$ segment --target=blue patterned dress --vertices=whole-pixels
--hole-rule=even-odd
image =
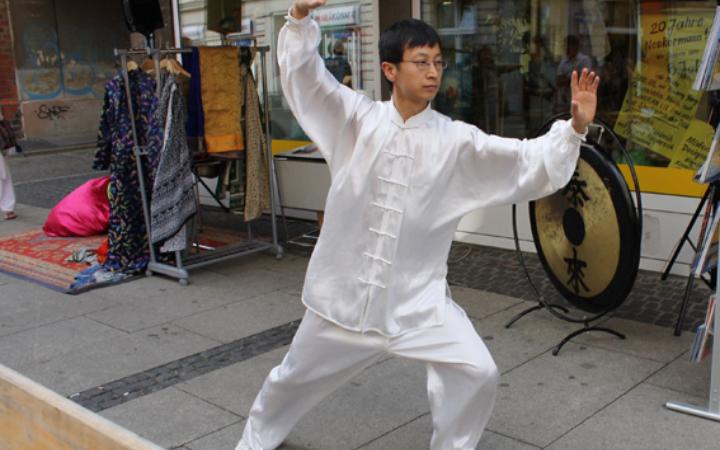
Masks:
[[[110,170],[109,196],[110,206],[108,254],[103,268],[132,274],[144,270],[149,260],[149,252],[137,169],[133,147],[132,131],[129,112],[127,106],[124,82],[121,75],[117,75],[107,83],[98,137],[98,148],[92,168],[99,170]],[[162,144],[162,124],[154,113],[159,102],[155,94],[155,78],[139,70],[132,70],[129,75],[135,122],[140,146],[145,148],[149,153],[145,167],[147,186],[153,186],[152,178],[157,164],[158,155]]]

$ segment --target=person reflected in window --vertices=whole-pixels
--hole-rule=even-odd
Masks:
[[[332,51],[332,56],[325,59],[325,65],[328,71],[341,83],[352,88],[352,72],[351,67],[345,55],[345,47],[342,40],[337,40],[333,46]]]
[[[607,121],[611,124],[614,124],[618,114],[622,107],[623,102],[628,89],[629,83],[633,69],[633,63],[627,56],[627,46],[617,39],[611,41],[611,51],[607,54],[603,60],[603,64],[599,71],[604,81],[599,87],[598,105],[599,109],[599,116]]]
[[[557,69],[556,86],[556,93],[553,113],[560,113],[570,112],[571,98],[570,82],[573,71],[581,73],[583,69],[592,70],[592,59],[587,55],[580,51],[580,42],[577,36],[573,35],[569,35],[566,39],[566,55],[561,61]]]
[[[527,122],[529,131],[534,132],[539,129],[553,111],[553,104],[556,92],[556,81],[557,71],[556,64],[542,36],[537,35],[531,38],[528,35],[528,69],[525,75],[525,85]]]

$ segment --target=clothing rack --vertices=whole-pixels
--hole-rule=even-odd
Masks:
[[[254,47],[260,54],[265,126],[266,154],[270,182],[272,242],[265,242],[252,239],[251,226],[248,222],[248,240],[184,257],[183,251],[175,251],[175,266],[158,261],[155,247],[150,240],[151,222],[151,215],[142,157],[149,155],[147,151],[140,147],[134,117],[127,65],[129,55],[146,55],[153,60],[156,78],[156,89],[160,90],[160,56],[191,52],[191,49],[172,48],[158,49],[149,47],[141,49],[114,49],[114,55],[120,58],[122,75],[125,85],[126,101],[130,117],[134,153],[136,160],[142,203],[150,256],[146,272],[148,276],[158,273],[178,279],[181,285],[188,285],[190,270],[218,262],[269,250],[273,252],[279,260],[283,257],[284,251],[278,240],[276,213],[277,200],[276,196],[277,182],[271,147],[269,104],[267,88],[267,71],[265,57],[270,47]]]

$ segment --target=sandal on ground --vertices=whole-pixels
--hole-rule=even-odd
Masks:
[[[17,214],[16,213],[11,211],[12,212],[6,212],[4,216],[5,220],[12,220],[17,218]]]

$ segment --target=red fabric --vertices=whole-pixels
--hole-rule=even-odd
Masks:
[[[52,237],[90,236],[104,233],[108,230],[110,208],[107,193],[107,188],[109,181],[109,175],[92,179],[77,188],[57,204],[49,214],[43,229],[46,235]]]
[[[107,254],[109,245],[109,239],[110,238],[106,237],[96,251],[98,263],[100,264],[104,264],[107,258]]]

